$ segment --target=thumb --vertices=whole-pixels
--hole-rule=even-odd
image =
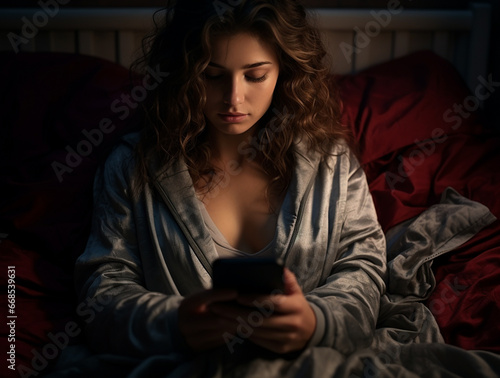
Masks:
[[[183,304],[185,308],[191,310],[191,311],[202,312],[211,304],[217,302],[229,301],[237,298],[237,293],[235,290],[225,289],[211,289],[209,290],[204,290],[187,297],[183,299]]]
[[[283,280],[284,282],[284,289],[285,295],[291,295],[295,294],[302,293],[302,290],[298,283],[295,275],[288,268],[284,268]]]

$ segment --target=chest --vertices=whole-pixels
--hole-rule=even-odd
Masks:
[[[225,174],[217,178],[216,184],[210,192],[203,196],[202,200],[210,217],[223,236],[232,247],[248,253],[254,253],[261,250],[273,240],[276,228],[277,216],[281,202],[281,198],[269,195],[269,179],[260,172],[245,171],[235,175]]]

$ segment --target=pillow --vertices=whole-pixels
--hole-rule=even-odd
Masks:
[[[483,128],[478,122],[477,112],[463,110],[464,114],[468,113],[468,117],[460,117],[460,113],[456,113],[455,103],[460,107],[466,100],[470,94],[462,78],[451,63],[430,51],[421,51],[374,66],[356,74],[339,77],[338,85],[343,103],[343,123],[351,127],[362,151],[362,163],[372,162],[400,149],[431,138],[439,139],[458,133],[481,133]]]
[[[496,152],[500,139],[483,126],[482,112],[476,107],[475,98],[450,62],[429,51],[422,51],[375,66],[357,74],[338,78],[337,83],[343,103],[343,122],[352,129],[361,149],[361,161],[364,166],[381,224],[386,231],[396,224],[418,215],[428,207],[438,202],[445,188],[451,186],[466,197],[484,203],[496,216],[500,216],[500,184],[500,177],[496,168],[500,163],[500,154]],[[486,86],[479,93],[487,90]]]
[[[353,132],[360,146],[362,161],[380,222],[385,231],[402,222],[419,215],[430,206],[438,202],[446,187],[451,186],[464,196],[487,206],[494,215],[500,217],[500,137],[482,125],[484,121],[476,100],[452,65],[432,52],[419,52],[368,69],[358,74],[337,78],[337,83],[344,105],[343,121]],[[498,265],[500,254],[500,222],[498,220],[464,244],[434,261],[432,266],[437,284],[435,290],[426,302],[436,319],[446,342],[467,349],[479,349],[500,353],[499,343],[500,329],[497,319],[500,314],[500,296],[499,292],[500,272]],[[476,93],[483,94],[489,89],[486,85]]]
[[[114,63],[88,56],[59,53],[15,53],[1,52],[0,77],[3,84],[0,96],[0,110],[3,118],[0,128],[0,185],[2,192],[0,207],[0,231],[6,239],[0,241],[0,265],[2,269],[1,282],[7,288],[7,267],[15,265],[16,306],[18,317],[16,321],[16,365],[37,371],[43,370],[55,361],[61,351],[61,347],[54,347],[54,337],[75,323],[76,296],[73,287],[73,270],[75,258],[83,252],[89,234],[92,203],[92,189],[95,172],[99,163],[119,137],[135,127],[133,108],[144,92],[136,78],[130,78],[128,70]],[[7,296],[2,296],[0,305],[7,310]],[[2,345],[9,345],[6,334],[2,334]],[[78,340],[72,337],[67,343]],[[26,377],[30,370],[24,370]]]
[[[133,125],[132,106],[128,107],[122,98],[129,96],[131,84],[128,70],[121,66],[101,59],[73,54],[55,53],[5,53],[1,55],[0,72],[3,85],[0,97],[0,110],[4,117],[0,130],[1,136],[0,183],[4,194],[0,203],[0,224],[2,231],[23,244],[41,250],[49,257],[66,257],[73,254],[74,247],[85,242],[91,207],[91,191],[95,169],[112,144]]]

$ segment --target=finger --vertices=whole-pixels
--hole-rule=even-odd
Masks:
[[[284,282],[284,289],[285,295],[287,295],[302,294],[302,290],[300,286],[297,281],[296,277],[288,268],[284,268],[283,280]]]
[[[307,301],[301,292],[297,292],[292,295],[275,295],[262,298],[252,301],[246,298],[240,300],[240,297],[236,300],[246,306],[253,306],[253,308],[260,311],[268,317],[274,315],[284,315],[294,313],[301,312]]]
[[[297,332],[301,330],[302,324],[301,319],[294,314],[286,315],[279,315],[268,317],[267,318],[262,316],[260,318],[256,316],[252,317],[254,327],[257,334],[270,334],[274,332],[278,334],[284,333]]]
[[[187,341],[191,348],[196,351],[202,351],[218,347],[230,342],[235,336],[235,332],[221,331],[219,332],[207,332],[190,337]]]
[[[210,289],[202,292],[200,298],[205,304],[209,304],[219,302],[224,302],[234,300],[236,299],[238,294],[236,290],[230,289]]]
[[[195,310],[199,308],[204,308],[212,303],[228,301],[235,300],[237,297],[237,291],[229,289],[212,289],[210,290],[205,290],[187,297],[183,300],[183,304],[186,310]]]
[[[204,332],[227,331],[231,331],[235,330],[238,324],[235,319],[229,319],[213,314],[208,314],[201,316],[194,316],[184,319],[184,321],[180,322],[180,325],[185,334],[196,334]]]
[[[209,306],[210,311],[215,314],[219,316],[224,318],[235,319],[239,317],[246,318],[251,312],[255,311],[255,309],[245,306],[234,304],[221,302],[217,302]]]
[[[294,311],[295,309],[289,305],[294,303],[289,301],[289,297],[295,296],[297,295],[303,297],[302,289],[298,283],[294,274],[287,268],[285,268],[283,276],[284,288],[284,293],[276,293],[269,295],[239,295],[237,301],[241,304],[247,306],[270,308],[277,312],[285,312]]]
[[[237,302],[244,306],[248,307],[261,309],[265,312],[273,312],[277,303],[280,299],[278,298],[282,295],[277,294],[273,295],[238,295]]]
[[[271,340],[288,341],[292,335],[296,334],[296,329],[292,326],[286,325],[282,327],[264,327],[262,326],[253,328],[253,332],[251,337],[260,339]]]

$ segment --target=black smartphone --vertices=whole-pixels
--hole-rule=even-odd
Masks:
[[[214,261],[213,268],[213,288],[225,288],[236,289],[238,292],[246,294],[270,294],[283,293],[284,288],[283,279],[283,265],[273,258],[267,258],[250,257],[246,258],[221,258]]]

